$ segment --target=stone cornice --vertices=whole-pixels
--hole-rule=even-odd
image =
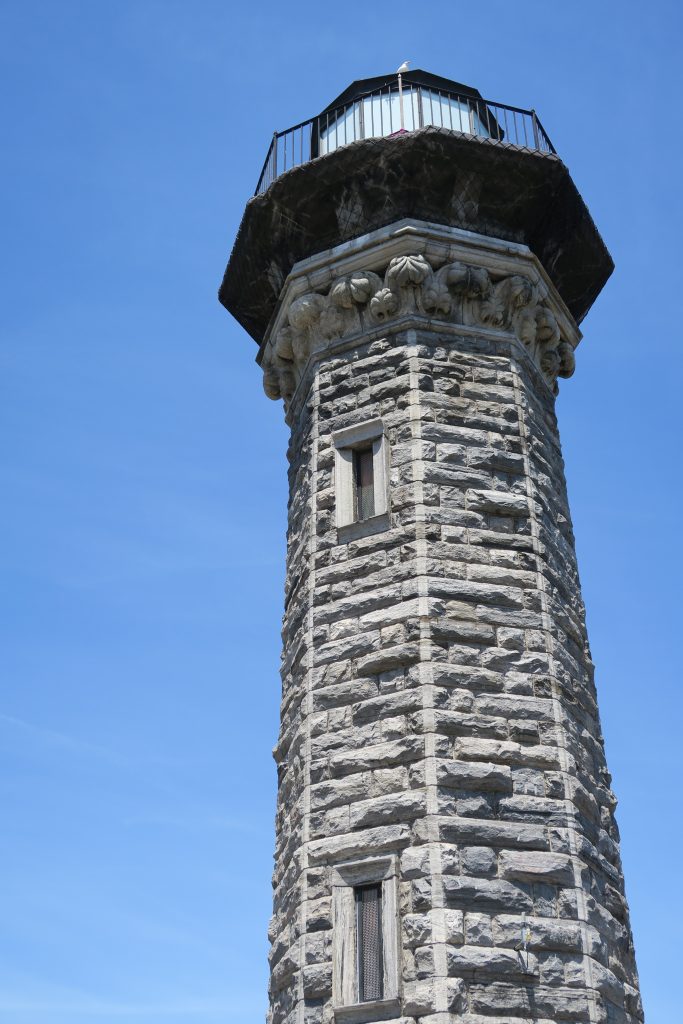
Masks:
[[[359,338],[406,316],[435,325],[439,323],[493,331],[518,338],[536,364],[549,387],[556,393],[558,376],[569,377],[574,371],[574,350],[582,335],[535,256],[527,247],[439,225],[400,222],[298,263],[286,281],[258,358],[263,368],[265,394],[274,399],[283,398],[287,407],[310,360],[343,339]]]

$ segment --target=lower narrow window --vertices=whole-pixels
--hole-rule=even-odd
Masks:
[[[363,521],[375,515],[374,485],[373,456],[373,451],[372,447],[354,450],[353,456],[355,487],[356,521]]]
[[[383,999],[383,961],[382,938],[382,889],[381,884],[359,887],[355,889],[358,963],[358,984],[359,1002]]]

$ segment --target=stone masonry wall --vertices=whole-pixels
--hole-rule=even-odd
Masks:
[[[288,551],[283,644],[281,733],[275,753],[279,780],[271,949],[270,1024],[329,1024],[334,1020],[331,872],[335,864],[391,851],[399,860],[400,1010],[390,1018],[403,1024],[501,1024],[508,1021],[634,1024],[642,1019],[609,776],[606,768],[551,389],[523,345],[508,332],[460,330],[417,319],[369,332],[344,350],[312,358],[288,410],[291,427]],[[336,527],[332,431],[380,416],[386,425],[391,458],[389,530],[340,544]]]

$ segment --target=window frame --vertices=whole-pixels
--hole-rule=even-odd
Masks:
[[[398,862],[395,854],[341,864],[331,869],[333,939],[333,1007],[336,1020],[343,1024],[365,1024],[377,1019],[378,1015],[400,1010],[400,965],[398,899]],[[372,885],[381,885],[381,934],[383,979],[381,999],[360,1001],[356,894],[357,890]]]
[[[389,528],[389,491],[390,451],[383,421],[379,417],[356,425],[335,431],[332,436],[335,453],[335,489],[336,523],[339,541],[365,536]],[[364,519],[358,518],[354,453],[372,447],[374,514]]]

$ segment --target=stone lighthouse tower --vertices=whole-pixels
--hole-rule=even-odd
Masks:
[[[555,413],[556,380],[573,374],[580,322],[612,271],[612,261],[576,188],[534,112],[488,102],[473,88],[417,71],[355,82],[318,116],[274,137],[254,198],[248,202],[219,298],[257,343],[267,396],[281,400],[290,430],[288,541],[283,643],[281,729],[275,752],[279,780],[270,981],[270,1024],[513,1024],[635,1024],[642,1016],[610,783],[605,761]]]

